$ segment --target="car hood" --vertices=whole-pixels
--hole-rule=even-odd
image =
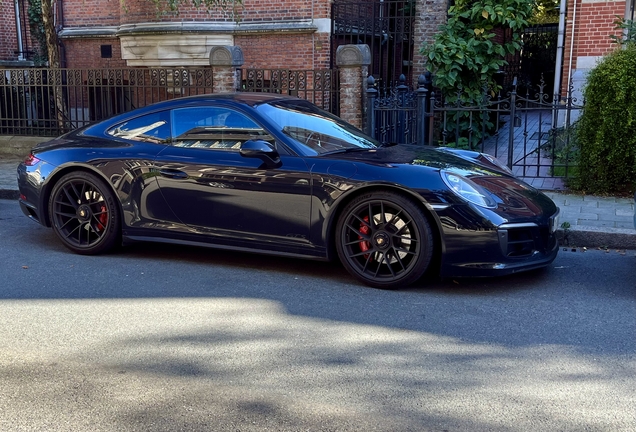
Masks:
[[[457,154],[451,149],[428,146],[400,144],[364,151],[356,151],[348,153],[341,153],[333,155],[334,158],[373,163],[392,164],[406,164],[426,166],[435,169],[443,169],[455,171],[465,176],[482,175],[509,175],[493,165],[487,165],[463,155]],[[479,154],[474,152],[475,156]]]
[[[530,185],[493,165],[488,165],[480,161],[472,159],[469,155],[479,156],[477,152],[456,152],[452,149],[400,144],[395,146],[383,147],[365,152],[355,152],[337,155],[347,160],[371,163],[420,165],[437,170],[447,170],[471,179],[475,183],[492,193],[498,205],[499,212],[507,218],[512,219],[530,217],[542,214],[550,216],[558,210],[551,199]]]

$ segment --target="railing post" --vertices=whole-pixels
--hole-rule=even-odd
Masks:
[[[428,118],[428,140],[427,145],[433,145],[434,139],[434,109],[436,101],[435,92],[431,91],[430,98],[428,105],[429,106],[428,113],[429,117]]]
[[[399,144],[407,142],[407,131],[409,130],[409,126],[406,113],[406,95],[409,89],[406,84],[406,78],[404,74],[401,74],[398,81],[397,91],[398,115],[398,119],[396,127],[393,131],[394,133],[393,140],[389,140],[392,142],[396,142]]]
[[[213,93],[219,93],[234,92],[240,90],[240,78],[237,72],[244,62],[243,54],[241,48],[237,46],[216,46],[211,49],[209,57],[209,62],[213,70]]]
[[[429,144],[428,137],[428,127],[429,129],[427,108],[428,106],[429,96],[430,72],[427,72],[426,75],[420,75],[418,78],[418,89],[416,90],[417,96],[417,138],[416,143],[419,145],[425,145]]]
[[[366,134],[374,138],[379,138],[376,136],[375,121],[375,102],[378,96],[378,92],[375,88],[375,80],[373,76],[369,76],[367,80],[367,88],[366,92],[367,96],[367,118],[365,124],[364,130]]]
[[[510,104],[509,129],[508,161],[507,166],[512,170],[513,161],[514,145],[514,133],[516,113],[516,107],[517,85],[517,77],[514,77],[511,95]]]
[[[338,68],[339,74],[340,117],[344,120],[359,128],[363,128],[364,113],[362,112],[364,105],[363,99],[364,81],[368,75],[368,68],[371,63],[371,53],[368,45],[342,45],[337,48],[336,53],[336,64]]]

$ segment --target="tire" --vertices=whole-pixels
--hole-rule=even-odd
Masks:
[[[92,174],[85,172],[73,172],[63,176],[54,186],[49,201],[49,213],[52,226],[55,233],[65,246],[76,253],[86,255],[94,255],[103,253],[111,250],[120,243],[121,233],[120,211],[119,206],[111,190],[104,181]]]
[[[372,287],[386,289],[396,289],[408,286],[418,280],[425,272],[430,264],[433,252],[433,237],[430,225],[421,210],[409,199],[399,194],[384,191],[363,195],[355,199],[345,207],[338,221],[336,232],[336,245],[339,257],[345,268],[360,281]]]

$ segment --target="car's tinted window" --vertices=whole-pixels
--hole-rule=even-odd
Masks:
[[[170,137],[170,125],[169,120],[170,116],[168,111],[162,111],[138,117],[119,124],[106,132],[112,136],[129,140],[138,141],[161,143],[169,141]]]
[[[237,150],[244,141],[252,139],[263,139],[273,144],[273,138],[263,129],[248,117],[241,113],[227,108],[211,107],[195,107],[172,110],[172,117],[174,145],[180,147]]]
[[[281,131],[304,147],[306,155],[314,155],[359,148],[364,149],[373,149],[381,144],[346,122],[308,102],[299,100],[285,101],[259,105],[256,109],[278,126]]]

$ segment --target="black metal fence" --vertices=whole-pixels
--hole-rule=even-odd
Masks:
[[[521,50],[506,56],[507,64],[502,67],[501,84],[507,92],[511,89],[513,79],[517,78],[518,89],[524,91],[544,78],[546,89],[553,90],[557,53],[558,49],[564,50],[558,47],[558,24],[547,23],[528,26],[523,31],[521,35],[523,46]],[[503,43],[510,38],[510,30],[502,31]]]
[[[382,93],[377,90],[375,79],[370,76],[367,81],[367,103],[365,129],[367,133],[384,143],[411,144],[426,144],[429,133],[429,126],[427,110],[427,104],[429,99],[430,73],[425,76],[420,76],[417,90],[412,92],[406,84],[406,79],[404,75],[400,76],[397,86]]]
[[[0,69],[0,135],[56,136],[95,121],[156,102],[186,96],[213,93],[213,70],[209,67],[198,68],[133,68],[99,69]],[[292,95],[307,99],[338,115],[338,85],[337,72],[332,70],[245,69],[238,71],[241,83],[237,90],[251,92],[270,92]]]
[[[420,76],[417,90],[411,91],[402,83],[386,97],[378,97],[371,78],[368,83],[367,98],[367,133],[384,143],[426,144],[461,148],[490,154],[509,167],[516,176],[533,178],[566,177],[576,174],[576,169],[573,164],[578,150],[575,133],[576,121],[583,106],[572,96],[573,88],[571,84],[565,97],[550,94],[544,81],[535,86],[525,85],[521,94],[515,78],[510,92],[493,97],[486,89],[481,100],[471,105],[461,103],[461,98],[456,94],[449,98],[430,88],[430,77]]]
[[[17,135],[56,136],[94,121],[156,102],[173,98],[212,92],[213,80],[211,68],[154,68],[150,69],[132,68],[120,68],[118,69],[8,69],[0,70],[0,134]]]
[[[416,2],[412,0],[334,0],[332,4],[332,53],[336,52],[338,46],[349,44],[365,44],[369,46],[371,54],[371,63],[368,73],[376,79],[376,84],[380,90],[396,85],[400,75],[405,75],[407,80],[411,80],[413,55],[415,47],[414,26],[416,15],[415,6]]]
[[[240,69],[241,79],[240,91],[253,92],[265,92],[283,94],[295,96],[305,99],[337,115],[339,114],[339,104],[338,95],[339,83],[337,69],[311,70],[265,69]]]

